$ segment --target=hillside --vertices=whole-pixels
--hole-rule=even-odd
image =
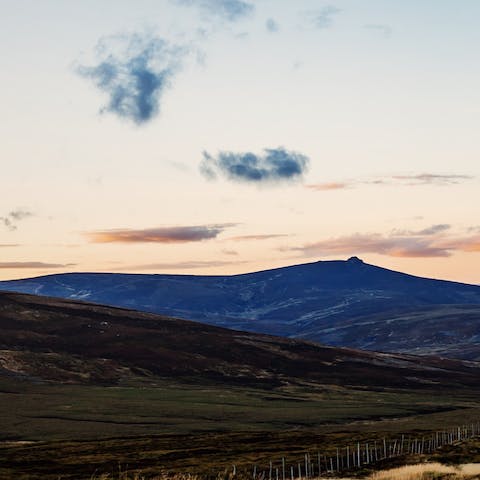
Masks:
[[[480,372],[480,365],[451,360],[427,359],[420,361],[417,357],[366,352],[328,347],[296,340],[235,331],[167,317],[71,301],[17,294],[0,294],[0,366],[2,375],[43,379],[59,382],[113,384],[136,378],[181,378],[197,382],[216,382],[236,384],[256,384],[276,386],[284,384],[312,382],[326,384],[415,388],[435,385],[476,387]]]
[[[22,280],[0,282],[0,290],[13,291],[64,298],[75,299],[195,320],[228,328],[317,341],[325,344],[384,351],[397,351],[421,354],[437,353],[448,356],[474,360],[480,358],[480,287],[453,282],[421,278],[367,264],[355,257],[345,261],[324,261],[241,275],[227,276],[155,275],[78,273],[54,275]]]
[[[480,363],[396,354],[384,354],[324,346],[304,341],[236,331],[158,315],[67,300],[4,292],[0,297],[0,453],[5,460],[0,467],[0,478],[92,478],[93,472],[116,472],[127,465],[146,475],[172,467],[180,471],[218,471],[235,464],[251,465],[252,461],[264,462],[283,454],[303,456],[305,448],[324,448],[350,441],[370,441],[372,434],[398,438],[398,434],[454,426],[480,415],[478,399]],[[217,445],[229,445],[228,455]]]

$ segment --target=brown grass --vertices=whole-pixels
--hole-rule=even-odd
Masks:
[[[469,464],[461,465],[457,467],[453,466],[448,466],[438,463],[425,463],[421,464],[411,465],[375,472],[367,478],[370,480],[437,480],[441,479],[458,480],[464,480],[477,478],[480,473],[480,464]]]

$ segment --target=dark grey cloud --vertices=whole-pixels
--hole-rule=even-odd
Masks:
[[[96,64],[92,66],[81,65],[77,69],[77,73],[83,77],[92,80],[96,87],[108,96],[108,102],[101,108],[100,113],[109,112],[140,125],[149,122],[158,114],[162,97],[180,67],[182,58],[186,52],[185,48],[171,45],[164,39],[148,35],[133,34],[129,36],[125,35],[106,37],[99,42],[96,49]]]
[[[389,25],[383,24],[368,24],[364,26],[364,28],[378,33],[384,37],[386,38],[390,38],[392,34],[392,29]]]
[[[334,17],[338,15],[342,10],[337,7],[331,5],[327,5],[318,11],[308,13],[309,14],[311,21],[316,28],[321,29],[325,29],[331,27],[333,24]]]
[[[21,268],[32,269],[42,269],[46,268],[50,269],[59,268],[64,268],[73,266],[77,265],[72,263],[65,264],[49,263],[34,261],[30,261],[28,262],[0,262],[0,269],[17,269]]]
[[[23,220],[33,216],[34,214],[27,210],[19,208],[8,213],[4,216],[0,216],[0,223],[9,230],[12,231],[16,230],[18,227],[17,223]]]
[[[242,0],[173,0],[173,2],[179,5],[198,7],[203,13],[210,16],[212,15],[232,22],[237,21],[252,14],[254,11],[254,5],[250,2]]]
[[[226,229],[237,225],[232,223],[227,223],[223,224],[217,224],[193,226],[164,227],[145,229],[118,229],[88,232],[84,234],[94,243],[163,243],[165,244],[195,242],[207,240],[215,238]]]
[[[272,18],[268,18],[265,24],[267,31],[271,33],[275,33],[279,31],[279,24]]]
[[[276,183],[284,181],[293,181],[301,179],[308,167],[309,159],[305,155],[279,147],[275,149],[265,149],[262,155],[249,152],[244,153],[224,152],[219,152],[215,157],[207,152],[203,152],[203,159],[200,165],[200,171],[206,178],[215,179],[219,174],[232,181],[261,184],[262,183]]]

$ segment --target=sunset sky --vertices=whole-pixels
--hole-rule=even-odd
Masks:
[[[480,61],[480,2],[476,0],[128,0],[0,0],[2,184],[0,210],[0,280],[74,271],[158,273],[231,274],[319,260],[345,259],[356,254],[366,262],[418,275],[480,284]]]

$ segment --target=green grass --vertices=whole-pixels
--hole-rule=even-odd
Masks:
[[[338,387],[322,388],[293,387],[276,390],[265,390],[235,387],[200,387],[180,385],[166,382],[156,387],[139,386],[111,387],[64,385],[37,385],[1,380],[0,385],[0,440],[35,440],[86,439],[128,435],[173,434],[207,431],[265,431],[304,427],[309,428],[385,418],[403,418],[440,411],[479,406],[475,399],[464,397],[434,396],[422,392],[416,393],[378,392],[344,389]]]
[[[21,480],[27,478],[47,480],[89,478],[95,470],[102,473],[117,472],[120,465],[148,476],[168,470],[172,472],[196,472],[216,474],[234,463],[241,468],[283,457],[302,459],[304,451],[331,453],[349,443],[385,437],[398,437],[399,433],[435,430],[480,418],[480,401],[475,394],[435,394],[418,391],[372,391],[312,386],[267,389],[215,386],[204,387],[160,381],[156,386],[134,385],[115,387],[34,384],[3,379],[0,383],[0,455],[0,478]],[[35,443],[24,445],[16,441],[31,441]]]

